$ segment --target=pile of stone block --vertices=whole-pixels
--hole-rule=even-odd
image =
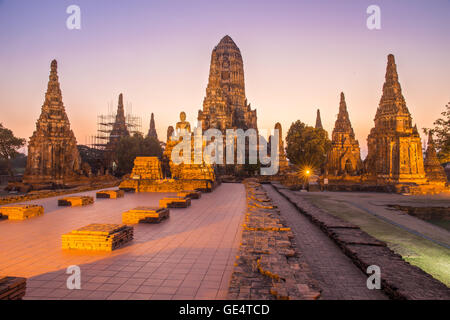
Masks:
[[[62,235],[62,249],[92,250],[95,251],[112,251],[129,242],[133,239],[133,227],[125,225],[109,224],[90,224],[90,225],[83,227],[66,234]]]
[[[166,208],[159,207],[138,207],[127,211],[122,214],[122,222],[125,224],[150,223],[158,223],[165,219],[169,218],[170,211]]]
[[[12,276],[2,277],[0,275],[0,300],[21,300],[25,296],[26,290],[26,278],[18,277],[10,277]]]
[[[179,197],[183,197],[193,199],[197,199],[201,198],[201,193],[200,191],[192,190],[184,190],[182,191],[177,193],[178,198]]]
[[[191,199],[189,198],[172,196],[171,197],[167,197],[160,199],[159,203],[160,207],[167,208],[186,208],[190,206],[191,204]]]
[[[11,205],[0,207],[0,216],[6,216],[10,220],[26,220],[26,219],[42,215],[44,214],[44,209],[41,205],[27,204],[17,204],[15,205]]]
[[[124,191],[122,190],[102,190],[96,193],[96,198],[105,198],[114,199],[124,197]]]
[[[313,278],[308,264],[296,249],[292,241],[293,235],[290,229],[283,221],[278,210],[260,184],[254,179],[248,179],[244,181],[246,187],[247,199],[247,209],[239,252],[233,272],[228,294],[228,298],[233,299],[255,300],[266,299],[284,299],[288,300],[307,299],[317,299],[321,296],[317,283]]]
[[[67,197],[59,199],[58,200],[58,206],[83,206],[91,204],[95,203],[94,202],[94,198],[89,196],[70,196],[72,197]]]

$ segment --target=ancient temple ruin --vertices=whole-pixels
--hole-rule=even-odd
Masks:
[[[360,149],[358,140],[355,139],[355,135],[350,121],[344,94],[345,93],[341,92],[340,99],[339,111],[332,134],[332,145],[327,157],[327,163],[326,167],[329,175],[333,176],[348,175],[346,174],[354,175],[358,174],[362,169],[362,163],[360,155]]]
[[[199,110],[198,115],[198,121],[202,121],[202,130],[213,128],[225,131],[226,129],[237,128],[246,130],[250,128],[257,129],[257,119],[256,110],[252,110],[250,104],[248,104],[245,94],[245,87],[243,61],[240,50],[232,39],[227,34],[219,43],[212,52],[208,85],[206,89],[206,96],[203,102],[203,110]]]
[[[389,54],[382,96],[374,119],[375,125],[371,130],[367,140],[368,146],[368,153],[365,163],[365,168],[370,178],[380,184],[391,183],[415,183],[420,184],[426,182],[421,145],[421,140],[416,126],[412,126],[412,118],[406,105],[401,89],[398,77],[394,56]]]
[[[36,124],[36,129],[30,139],[28,146],[28,157],[27,164],[23,179],[24,183],[37,186],[50,184],[57,185],[64,185],[69,184],[79,178],[81,173],[81,162],[77,146],[77,142],[74,134],[70,127],[70,124],[63,104],[60,86],[57,71],[57,60],[51,61],[51,68],[47,90],[42,108],[41,114]]]

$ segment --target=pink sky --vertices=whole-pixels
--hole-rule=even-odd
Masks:
[[[65,106],[78,142],[84,144],[87,137],[96,133],[96,115],[107,112],[108,101],[116,107],[118,94],[123,93],[125,102],[133,104],[133,113],[143,118],[143,132],[147,133],[151,112],[155,113],[156,126],[160,138],[165,140],[167,126],[176,124],[180,110],[185,111],[191,124],[196,124],[197,111],[201,109],[207,83],[211,50],[225,34],[229,34],[240,48],[244,60],[247,99],[258,112],[258,127],[264,129],[272,128],[276,122],[282,123],[284,135],[293,121],[300,120],[314,126],[317,107],[321,110],[323,126],[331,134],[338,109],[340,91],[345,93],[349,114],[364,157],[367,149],[366,141],[381,95],[388,53],[395,54],[401,84],[408,107],[418,128],[430,127],[450,100],[450,26],[450,5],[448,1],[380,1],[382,29],[371,31],[366,28],[366,11],[369,1],[227,1],[227,4],[208,1],[78,1],[82,14],[82,30],[67,30],[65,9],[72,1],[20,1],[0,0],[0,71],[0,92],[1,122],[18,136],[30,138],[43,102],[48,79],[50,60],[58,59],[60,81]]]

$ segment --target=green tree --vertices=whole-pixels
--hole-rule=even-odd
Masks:
[[[159,141],[152,137],[148,137],[144,138],[141,134],[135,134],[132,136],[122,137],[118,143],[115,150],[116,156],[117,162],[118,160],[116,174],[126,174],[131,172],[133,167],[135,157],[146,156],[162,157],[162,149]]]
[[[11,164],[11,160],[17,157],[19,153],[18,151],[25,143],[25,139],[15,137],[11,130],[6,128],[0,123],[0,159],[6,162],[7,170],[12,177],[14,175]]]
[[[331,147],[331,142],[328,138],[328,134],[325,130],[308,126],[299,120],[291,124],[287,134],[286,141],[287,146],[286,149],[287,156],[292,163],[300,167],[303,166],[307,166],[313,168],[321,168],[325,162],[327,153]]]
[[[433,138],[436,146],[437,156],[441,163],[450,162],[450,103],[445,106],[445,110],[441,113],[442,117],[436,120],[433,124],[435,127],[431,129],[427,128],[424,128],[424,132],[427,134],[431,130],[434,137]]]

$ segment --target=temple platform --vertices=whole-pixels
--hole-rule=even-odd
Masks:
[[[183,197],[193,199],[200,199],[201,197],[201,193],[200,191],[192,190],[183,190],[185,191],[178,192],[177,195],[179,197]]]
[[[124,197],[124,191],[122,190],[102,190],[96,193],[96,198],[105,198],[114,199]]]
[[[150,223],[158,223],[165,219],[169,218],[170,211],[166,208],[156,207],[138,207],[127,211],[122,214],[122,222],[125,224]]]
[[[191,204],[191,200],[190,198],[178,197],[165,197],[159,201],[160,207],[167,208],[186,208],[190,206]]]
[[[26,220],[26,219],[42,215],[44,214],[44,209],[41,205],[25,204],[17,204],[15,205],[11,205],[0,207],[0,216],[7,216],[9,220]]]
[[[58,206],[83,206],[91,204],[95,203],[94,202],[94,198],[89,196],[73,196],[71,197],[67,197],[59,199],[58,200]]]

